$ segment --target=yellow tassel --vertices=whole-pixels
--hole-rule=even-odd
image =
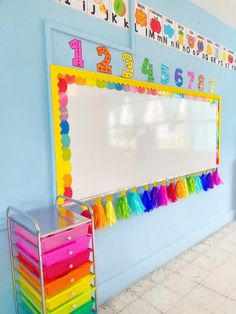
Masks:
[[[184,189],[184,197],[188,197],[189,195],[188,186],[187,185],[187,181],[185,177],[182,181]]]
[[[107,199],[105,207],[106,222],[108,226],[112,226],[112,225],[117,223],[117,219],[115,211],[112,200],[112,196],[110,195],[106,197],[108,198]]]

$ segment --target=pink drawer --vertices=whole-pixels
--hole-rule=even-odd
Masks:
[[[84,236],[69,244],[58,248],[58,249],[42,254],[43,265],[44,267],[48,267],[54,264],[59,262],[70,258],[89,248],[90,246],[91,236]],[[16,241],[16,245],[29,256],[38,262],[38,258],[37,247],[33,245],[29,242],[25,240],[17,234]]]
[[[74,228],[69,229],[62,232],[57,233],[41,239],[41,245],[43,254],[44,253],[51,251],[61,246],[62,246],[66,245],[75,241],[79,238],[88,235],[89,227],[90,227],[90,223],[86,223],[81,225]],[[34,245],[37,246],[37,237],[32,234],[28,231],[18,225],[15,224],[15,229],[16,233],[30,242]]]

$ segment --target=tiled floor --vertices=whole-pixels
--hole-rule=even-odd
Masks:
[[[174,314],[207,314],[211,313],[222,314],[236,314],[236,221],[234,221],[180,256],[168,264],[149,275],[129,289],[125,291],[120,295],[111,300],[100,308],[99,314],[113,314],[117,313],[126,314],[159,314],[163,313]]]

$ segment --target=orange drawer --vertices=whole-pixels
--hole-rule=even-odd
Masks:
[[[77,281],[92,273],[93,263],[89,262],[88,262],[84,264],[83,264],[76,269],[72,271],[66,275],[55,280],[49,283],[45,284],[45,295],[48,297],[54,296],[55,294],[59,293],[64,290],[75,284]],[[26,267],[19,263],[18,268],[19,272],[29,281],[36,290],[40,291],[40,284],[38,279],[28,271]]]

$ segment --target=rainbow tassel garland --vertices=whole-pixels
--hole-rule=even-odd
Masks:
[[[164,180],[158,189],[157,184],[155,181],[151,192],[149,192],[149,186],[146,184],[142,197],[137,193],[137,189],[133,187],[133,190],[128,192],[126,198],[126,191],[122,190],[121,196],[118,201],[117,212],[117,216],[121,219],[128,219],[131,215],[136,214],[134,215],[144,212],[149,212],[160,206],[166,206],[169,202],[173,203],[180,199],[186,198],[191,194],[202,191],[202,190],[206,191],[213,188],[223,183],[218,173],[218,169],[216,169],[212,172],[208,171],[208,173],[202,173],[201,176],[196,174],[185,177],[181,180],[180,176],[175,185],[172,181],[167,187]],[[101,229],[107,226],[111,226],[117,223],[116,212],[112,200],[112,196],[110,195],[106,198],[105,210],[102,204],[101,198],[97,198],[92,208],[94,215],[94,225],[95,229]],[[88,218],[92,217],[86,206],[82,211],[81,215]]]

